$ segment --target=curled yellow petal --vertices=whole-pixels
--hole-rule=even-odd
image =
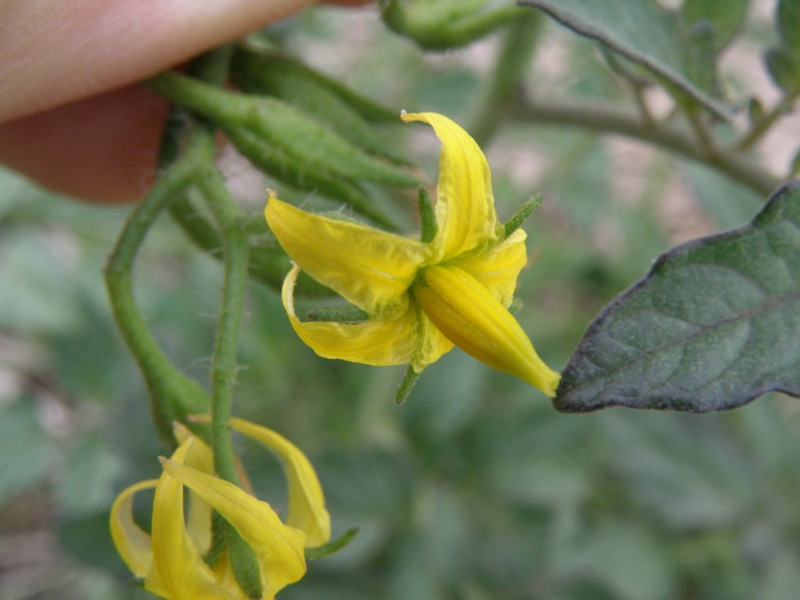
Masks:
[[[238,586],[234,587],[220,585],[215,574],[205,562],[187,531],[184,519],[183,484],[165,470],[160,477],[156,490],[153,507],[152,534],[155,572],[145,580],[145,588],[155,593],[159,593],[154,587],[155,581],[167,592],[160,594],[172,600],[245,600],[245,595]],[[173,455],[171,464],[183,463],[194,438],[188,437],[178,448]]]
[[[282,462],[288,482],[288,501],[289,505],[286,524],[305,532],[307,536],[306,546],[313,547],[324,544],[330,539],[330,517],[325,505],[323,491],[315,471],[309,460],[301,450],[284,437],[274,431],[239,418],[231,418],[231,428],[257,441],[275,453]]]
[[[560,375],[552,370],[540,359],[528,337],[514,318],[491,293],[468,273],[456,267],[431,266],[424,270],[413,291],[415,297],[435,326],[449,339],[463,350],[492,367],[514,375],[535,386],[549,396],[554,397]]]
[[[213,511],[209,504],[190,489],[189,496],[187,521],[187,530],[199,553],[203,555],[211,549],[212,539],[211,519]],[[174,428],[176,438],[181,443],[185,443],[192,437],[192,444],[188,444],[184,463],[188,466],[206,473],[214,474],[213,451],[203,440],[195,436],[184,426],[179,423],[175,423]]]
[[[458,125],[448,118],[436,113],[401,113],[403,122],[419,121],[431,125],[442,145],[440,154],[436,204],[435,208],[438,231],[430,246],[427,263],[435,264],[472,250],[490,245],[498,240],[500,228],[494,205],[489,166],[483,153],[473,139]]]
[[[518,229],[506,239],[496,246],[483,253],[458,256],[447,264],[463,269],[471,275],[493,295],[504,307],[508,307],[511,303],[519,274],[527,261],[527,256],[525,244],[526,234],[523,230]]]
[[[296,316],[293,300],[293,291],[300,268],[296,265],[285,278],[282,289],[282,300],[291,324],[298,336],[321,357],[339,359],[377,366],[405,364],[410,361],[414,350],[416,327],[416,307],[408,306],[405,313],[391,320],[370,320],[360,323],[316,322],[301,322]]]
[[[413,282],[417,270],[424,257],[424,246],[417,240],[391,234],[355,223],[333,219],[303,211],[275,198],[270,198],[265,209],[266,219],[275,236],[294,262],[318,282],[334,290],[344,298],[377,319],[397,316],[407,310],[408,300],[407,290]]]
[[[196,492],[228,521],[250,547],[255,555],[260,569],[264,598],[270,598],[287,585],[297,581],[305,574],[306,568],[304,555],[305,533],[283,524],[268,504],[253,497],[231,483],[183,465],[179,462],[163,459],[162,463],[166,475],[174,480],[181,487],[185,485]],[[190,596],[185,598],[205,598],[206,596]],[[218,596],[225,599],[229,596]]]
[[[143,578],[147,576],[152,566],[153,558],[151,543],[151,537],[135,523],[132,512],[134,496],[140,491],[157,487],[158,480],[146,480],[127,487],[117,497],[112,506],[110,516],[110,528],[113,542],[119,554],[130,570],[136,577]]]

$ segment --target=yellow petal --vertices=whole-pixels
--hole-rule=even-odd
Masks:
[[[202,555],[206,554],[212,546],[212,533],[211,522],[213,510],[210,505],[190,489],[188,507],[187,530],[198,551]],[[176,437],[182,444],[192,437],[192,443],[188,447],[184,462],[188,466],[209,474],[214,474],[213,451],[203,440],[195,436],[183,425],[176,423],[174,427]]]
[[[332,289],[353,304],[377,319],[395,316],[404,312],[408,304],[407,292],[423,259],[425,247],[417,240],[398,236],[358,224],[329,218],[303,211],[271,197],[265,209],[266,219],[275,236],[294,262],[320,283]]]
[[[508,307],[511,303],[519,274],[527,261],[527,255],[525,245],[526,234],[523,230],[518,229],[499,244],[486,252],[463,255],[452,260],[448,264],[462,269],[467,272],[486,288],[504,307]]]
[[[288,482],[288,500],[289,506],[286,524],[297,529],[304,531],[308,537],[305,545],[311,547],[322,545],[330,539],[330,518],[325,506],[323,491],[313,466],[301,450],[281,435],[269,429],[238,418],[232,418],[230,423],[233,429],[257,441],[275,453],[282,462]]]
[[[419,121],[431,125],[442,144],[440,155],[437,189],[436,212],[438,231],[430,247],[427,263],[434,264],[450,259],[464,252],[495,243],[498,239],[500,228],[494,206],[489,167],[484,155],[474,140],[458,125],[446,117],[435,113],[410,114],[404,113],[400,116],[404,122]]]
[[[405,313],[390,320],[370,320],[365,322],[352,324],[333,322],[301,322],[296,315],[293,303],[293,289],[300,270],[296,265],[287,276],[283,284],[282,293],[283,303],[293,328],[299,337],[320,356],[326,358],[333,358],[377,366],[395,365],[408,363],[413,355],[416,331],[416,308],[409,305]]]
[[[238,586],[225,587],[219,584],[215,574],[203,560],[187,531],[184,520],[183,484],[165,469],[158,482],[154,502],[152,525],[153,553],[155,572],[145,580],[145,588],[155,593],[159,593],[155,588],[156,581],[166,592],[164,596],[173,600],[246,600],[246,596]],[[193,439],[189,438],[177,448],[169,463],[196,473],[200,472],[178,464],[184,461]]]
[[[135,523],[132,512],[134,495],[140,491],[155,488],[159,480],[146,480],[130,486],[123,490],[117,497],[112,506],[110,516],[110,528],[113,541],[121,557],[131,571],[136,577],[143,578],[148,574],[152,566],[153,558],[150,536]]]
[[[254,552],[260,568],[264,597],[269,598],[287,585],[297,581],[305,574],[306,567],[304,555],[305,533],[283,524],[278,516],[267,503],[258,500],[231,483],[201,472],[176,462],[163,459],[164,471],[180,485],[185,485],[201,496],[232,525]]]
[[[456,267],[431,266],[425,269],[422,277],[414,286],[413,294],[435,326],[449,339],[466,352],[496,369],[512,374],[537,387],[549,396],[554,397],[560,375],[552,370],[540,359],[528,337],[514,318],[490,292],[465,271]]]

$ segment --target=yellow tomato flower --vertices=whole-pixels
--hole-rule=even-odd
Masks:
[[[495,210],[488,164],[478,145],[461,127],[442,115],[433,113],[401,114],[404,122],[417,121],[431,125],[442,143],[435,210],[438,229],[429,244],[362,225],[309,213],[271,197],[265,209],[266,220],[274,234],[295,264],[283,285],[282,299],[295,332],[320,356],[374,365],[410,364],[417,374],[456,345],[488,365],[521,378],[552,397],[561,377],[541,360],[521,326],[508,311],[519,274],[526,261],[525,232],[519,228],[506,238]],[[293,291],[300,268],[365,312],[369,320],[353,323],[300,321],[294,310]]]
[[[212,567],[202,557],[211,548],[211,516],[216,510],[239,534],[251,548],[257,560],[264,599],[272,599],[278,591],[301,578],[306,572],[304,548],[324,544],[330,538],[330,518],[325,508],[322,490],[313,468],[303,453],[286,439],[273,431],[239,419],[232,419],[231,427],[266,446],[281,459],[289,484],[289,511],[284,524],[269,504],[257,499],[238,487],[213,475],[212,449],[182,426],[175,426],[180,445],[170,459],[162,459],[163,473],[159,479],[140,482],[123,490],[112,506],[110,524],[113,541],[123,560],[148,591],[170,600],[245,600],[249,598],[238,585],[226,554]],[[147,533],[134,522],[132,511],[134,496],[138,491],[155,488],[151,533]],[[184,514],[184,486],[189,489],[189,515]]]

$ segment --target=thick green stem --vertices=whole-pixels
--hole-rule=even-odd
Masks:
[[[782,181],[755,164],[751,158],[722,150],[711,152],[700,144],[689,132],[643,122],[640,116],[634,112],[613,106],[584,102],[567,101],[553,102],[519,102],[509,117],[545,125],[579,128],[603,134],[615,134],[637,139],[707,165],[755,191],[765,198],[781,185]]]
[[[219,320],[217,331],[211,377],[212,391],[212,440],[215,458],[215,469],[220,477],[238,484],[229,428],[232,402],[237,370],[236,355],[247,280],[249,250],[246,233],[242,225],[243,220],[218,171],[212,168],[207,171],[199,184],[210,205],[219,224],[222,240],[224,274]]]
[[[236,358],[248,273],[249,246],[244,224],[245,220],[228,191],[221,175],[215,168],[211,166],[198,183],[219,225],[222,242],[224,277],[220,310],[211,375],[212,395],[212,426],[211,436],[215,470],[218,476],[237,485],[241,485],[236,469],[236,461],[229,427],[232,409],[233,395],[238,367]],[[244,591],[251,597],[261,597],[261,588],[258,564],[251,549],[231,527],[225,527],[224,531],[232,566],[238,582]]]
[[[113,315],[125,342],[138,364],[148,387],[154,420],[160,436],[168,447],[176,446],[171,427],[174,421],[185,421],[186,415],[207,409],[207,395],[201,386],[178,371],[171,363],[153,337],[135,304],[132,285],[132,271],[135,258],[152,224],[173,198],[192,184],[199,165],[214,151],[213,137],[196,136],[181,159],[166,171],[148,195],[136,208],[126,223],[105,269],[105,279]]]

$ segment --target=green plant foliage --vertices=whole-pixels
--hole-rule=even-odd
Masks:
[[[794,185],[777,192],[749,227],[702,239],[674,248],[660,257],[648,275],[609,305],[590,326],[567,366],[554,405],[561,411],[586,411],[616,405],[644,408],[667,408],[700,412],[737,407],[773,389],[800,396],[800,341],[795,334],[800,326],[800,186]]]
[[[800,589],[800,430],[796,400],[778,393],[738,406],[769,387],[797,391],[800,188],[785,187],[753,221],[765,198],[791,176],[784,157],[798,156],[792,121],[797,91],[797,2],[775,1],[776,15],[766,15],[746,0],[530,1],[569,16],[594,39],[559,26],[543,12],[502,0],[404,0],[351,11],[320,6],[237,42],[212,75],[197,62],[182,72],[201,92],[174,96],[176,134],[158,169],[167,185],[198,131],[219,142],[237,141],[252,163],[221,156],[212,142],[155,212],[137,210],[130,222],[145,244],[127,245],[119,266],[150,343],[140,346],[141,373],[114,324],[103,282],[103,266],[132,207],[99,207],[59,197],[0,169],[0,598],[48,600],[151,600],[115,552],[108,528],[110,501],[124,486],[161,475],[158,456],[168,454],[173,420],[208,410],[204,399],[228,391],[234,415],[268,426],[302,447],[319,474],[332,522],[332,543],[309,550],[306,577],[279,593],[278,600],[674,600],[788,600]],[[497,211],[507,231],[526,230],[528,261],[515,292],[514,314],[549,365],[567,367],[556,409],[529,387],[454,350],[421,375],[319,358],[297,338],[285,315],[279,291],[291,264],[262,219],[267,185],[298,206],[351,219],[371,218],[404,236],[430,235],[436,198],[423,193],[417,211],[417,180],[434,181],[439,148],[431,131],[400,124],[399,108],[446,113],[473,135],[488,157]],[[290,502],[280,463],[238,434],[230,441],[255,492],[285,517]],[[307,278],[297,283],[297,311],[309,319],[360,320],[364,313],[320,309],[322,288]],[[714,117],[720,80],[750,102],[750,119],[724,123]],[[751,83],[766,46],[774,46],[784,88],[779,99]],[[241,336],[227,335],[223,369],[216,349],[221,288],[230,313],[241,317]],[[246,237],[251,283],[244,286],[243,258],[231,270],[230,247]],[[133,503],[137,523],[149,529],[153,494],[145,491]],[[162,440],[153,421],[150,397],[187,408],[161,415]],[[620,401],[684,411],[582,410]],[[603,306],[641,277],[662,252],[652,274],[604,311]],[[148,388],[154,358],[170,367]],[[717,61],[724,47],[750,58],[741,61]],[[230,272],[236,272],[238,307],[231,305]],[[579,342],[597,311],[603,311],[589,338]],[[227,182],[237,202],[219,202]],[[711,235],[670,250],[677,241]],[[671,99],[668,115],[656,102]]]
[[[690,28],[703,21],[709,23],[713,29],[714,46],[717,52],[726,47],[734,38],[741,29],[747,17],[748,10],[750,6],[750,0],[685,0],[681,6],[681,13],[683,20]]]
[[[400,34],[408,36],[423,48],[431,50],[443,50],[466,45],[488,34],[498,27],[511,21],[516,15],[516,8],[508,6],[494,7],[486,0],[387,0],[382,10],[382,18],[388,27]]]
[[[765,60],[768,70],[774,82],[786,92],[793,94],[800,92],[800,48],[798,48],[797,40],[800,33],[800,4],[793,0],[780,0],[776,8],[775,17],[775,23],[779,38],[779,45],[769,49],[765,53]]]
[[[16,494],[27,491],[31,488],[42,484],[49,468],[53,466],[56,455],[56,449],[38,423],[36,416],[36,405],[31,399],[22,397],[12,405],[0,411],[0,503],[7,501]]]
[[[708,63],[704,69],[698,69],[697,64],[701,56],[696,47],[686,36],[691,37],[691,28],[687,28],[676,15],[660,7],[654,2],[634,0],[610,0],[602,2],[594,2],[590,0],[520,0],[519,4],[541,9],[566,26],[578,33],[598,41],[632,61],[646,67],[719,116],[730,116],[730,110],[717,97],[717,92],[708,74],[713,68],[713,63]],[[713,61],[713,54],[705,53],[706,61]]]
[[[368,118],[376,114],[383,121],[398,124],[400,107],[393,111],[380,106],[324,77],[296,60],[275,51],[241,51],[237,55],[231,75],[236,83],[247,93],[276,96],[301,109],[316,119],[324,122],[340,135],[358,147],[400,164],[408,164],[408,160],[388,145],[375,128],[368,123]]]

